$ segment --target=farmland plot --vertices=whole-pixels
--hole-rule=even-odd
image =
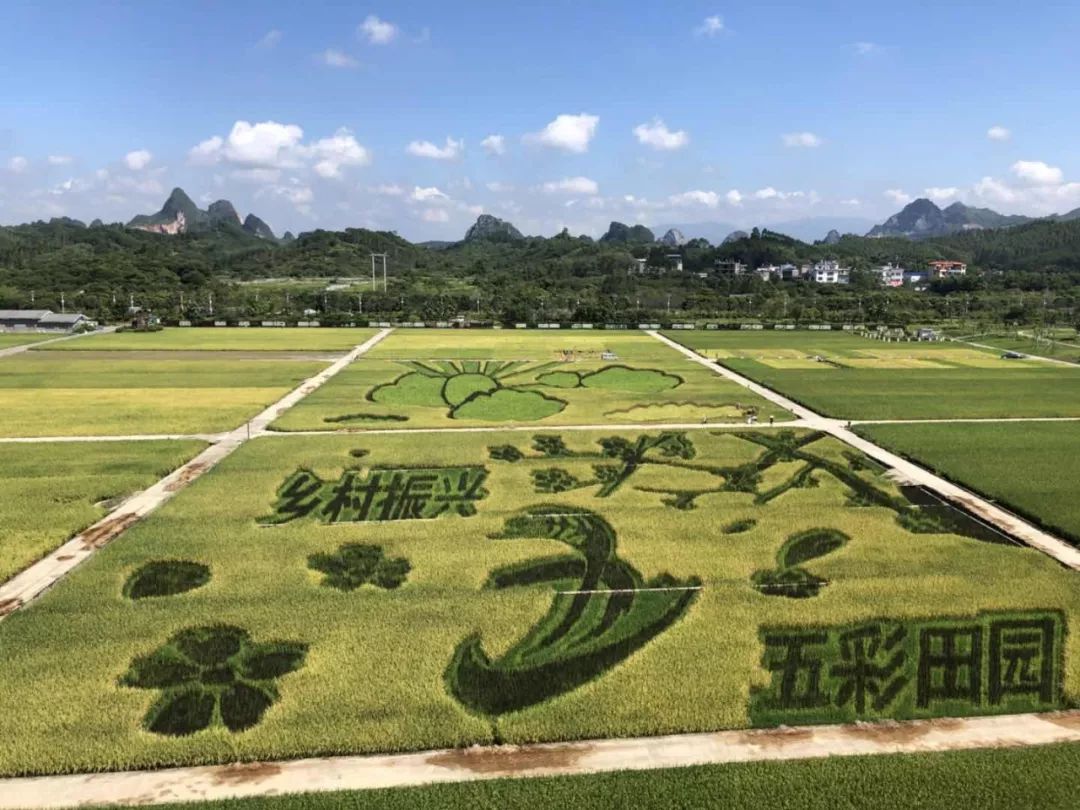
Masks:
[[[827,416],[848,419],[897,419],[1028,416],[1033,417],[1080,416],[1080,368],[1052,365],[1035,360],[1006,360],[996,353],[948,343],[886,343],[852,335],[791,332],[752,334],[716,332],[684,332],[670,336],[704,355]]]
[[[41,350],[60,351],[290,351],[294,352],[327,351],[344,352],[363,342],[375,334],[375,330],[362,328],[264,328],[260,327],[240,328],[182,328],[174,327],[155,332],[119,332],[98,334],[46,346]]]
[[[745,421],[748,416],[790,418],[768,402],[723,379],[654,339],[635,333],[404,332],[395,333],[274,424],[275,430],[306,430],[472,426],[539,423],[544,425],[733,422]]]
[[[959,483],[975,490],[1030,518],[1067,538],[1075,544],[1080,544],[1080,505],[1076,497],[1080,471],[1080,422],[1043,423],[879,425],[860,426],[859,432],[871,440],[909,457]]]
[[[4,494],[0,501],[0,582],[6,580],[108,513],[111,506],[134,492],[146,487],[200,451],[206,445],[195,441],[156,441],[152,442],[107,442],[75,444],[0,444],[0,485]]]
[[[321,361],[226,359],[213,354],[197,359],[147,359],[117,351],[106,358],[95,354],[31,352],[0,361],[0,436],[62,436],[216,432],[235,428],[325,366]]]
[[[919,509],[868,460],[827,436],[796,431],[629,431],[462,434],[449,443],[410,434],[256,438],[36,602],[0,623],[0,735],[20,743],[0,749],[0,773],[43,773],[514,742],[672,733],[747,726],[1016,712],[1061,707],[1080,690],[1080,647],[1068,630],[1080,610],[1074,575],[1037,552],[984,535],[956,515]]]

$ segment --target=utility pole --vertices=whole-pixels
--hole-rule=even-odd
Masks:
[[[362,293],[358,293],[358,314],[363,314],[363,306]]]
[[[62,291],[60,295],[61,301],[61,305],[62,313],[66,313],[65,295]]]
[[[381,260],[383,279],[383,290],[387,292],[387,272],[388,254],[384,253],[370,253],[371,260],[372,282],[372,291],[374,292],[376,288],[376,259]]]

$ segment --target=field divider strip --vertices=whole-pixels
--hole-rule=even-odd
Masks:
[[[1045,531],[978,495],[860,436],[848,428],[848,420],[825,417],[769,388],[759,384],[699,354],[693,350],[653,330],[647,330],[648,334],[703,366],[799,416],[805,427],[826,433],[892,469],[908,482],[923,487],[1018,540],[1050,556],[1068,568],[1080,571],[1080,549]]]
[[[857,756],[1042,745],[1080,741],[1080,712],[1070,712],[760,729],[512,746],[480,746],[400,754],[333,757],[138,771],[0,779],[0,809],[48,810],[90,804],[148,805],[317,792],[380,789],[527,777],[569,776],[618,771],[640,771],[711,764],[818,759],[831,756]]]
[[[1074,368],[1078,367],[1076,362],[1023,352],[1024,357],[1053,364],[1068,366]],[[1000,353],[1006,351],[998,347],[957,338],[949,338],[953,342],[960,343],[982,349],[989,350]]]
[[[652,587],[617,589],[604,589],[572,590],[556,591],[557,594],[564,595],[590,595],[613,594],[623,594],[653,592],[696,591],[704,590],[704,586],[674,586],[672,587]]]
[[[384,329],[304,382],[241,426],[227,433],[192,459],[146,489],[128,498],[109,514],[72,538],[51,553],[0,585],[0,620],[26,605],[49,589],[100,548],[108,544],[230,455],[249,439],[267,434],[268,425],[286,411],[329,380],[391,333],[393,329]]]
[[[120,435],[112,434],[97,436],[48,436],[26,437],[0,437],[0,444],[68,443],[117,442],[162,441],[195,440],[214,443],[224,440],[229,434],[225,433],[207,433],[205,434],[142,434]]]
[[[87,335],[109,333],[116,331],[116,326],[108,326],[96,331],[65,335],[47,339],[0,349],[0,359],[29,351],[35,347],[76,339]]]

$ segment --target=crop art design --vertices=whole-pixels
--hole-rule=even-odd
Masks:
[[[326,481],[310,470],[301,468],[288,477],[279,489],[273,514],[262,519],[261,523],[273,525],[306,518],[313,518],[325,523],[387,521],[436,518],[445,515],[471,516],[476,514],[476,502],[486,497],[489,492],[483,487],[489,471],[479,466],[422,468],[372,468],[366,472],[356,469],[346,470],[337,481]]]
[[[232,732],[239,732],[256,725],[279,696],[274,681],[302,666],[307,650],[306,645],[294,642],[255,643],[245,629],[227,625],[213,625],[186,629],[177,633],[153,653],[135,658],[120,680],[122,686],[161,691],[161,697],[150,709],[144,719],[146,730],[168,736],[182,736],[220,725]]]
[[[1065,620],[1057,610],[1008,613],[982,613],[973,618],[936,618],[920,620],[878,620],[831,627],[763,627],[759,633],[763,646],[762,666],[771,674],[768,686],[751,689],[750,714],[754,725],[855,721],[860,719],[907,718],[1044,711],[1061,708]]]
[[[565,506],[535,506],[509,518],[497,539],[545,538],[557,540],[569,546],[572,553],[530,560],[493,570],[484,587],[488,589],[541,586],[556,589],[548,613],[505,653],[494,659],[488,655],[478,634],[467,637],[458,646],[445,674],[450,693],[473,712],[494,716],[523,709],[578,688],[635,653],[667,629],[686,612],[696,597],[701,582],[695,577],[680,579],[665,573],[649,580],[617,555],[615,529],[599,515],[585,510],[567,511]]]
[[[560,412],[568,405],[564,400],[533,390],[521,380],[556,364],[531,365],[522,361],[445,361],[433,363],[410,361],[402,364],[410,370],[390,383],[377,386],[367,393],[368,401],[386,406],[444,408],[449,417],[455,419],[493,421],[538,421]]]

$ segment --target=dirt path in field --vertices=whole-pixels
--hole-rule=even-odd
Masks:
[[[650,335],[718,374],[741,385],[768,400],[796,414],[807,427],[825,432],[853,447],[892,469],[903,482],[924,487],[1006,533],[1047,554],[1069,568],[1080,571],[1080,550],[1053,535],[1041,530],[997,505],[859,436],[847,427],[849,421],[825,417],[794,401],[729,369],[654,331],[648,331]]]
[[[115,331],[116,327],[106,327],[96,332],[84,333],[72,335],[65,335],[41,341],[18,345],[6,348],[0,349],[0,358],[16,355],[44,345],[56,343],[64,341],[73,340],[88,334],[100,334],[104,332],[111,332]]]
[[[1038,355],[1031,354],[1025,351],[1021,352],[1025,358],[1046,362],[1054,364],[1077,368],[1077,363],[1065,360]],[[1014,350],[1007,350],[997,347],[979,343],[968,340],[952,339],[955,342],[961,343],[975,347],[1001,353]]]
[[[955,719],[751,730],[520,746],[480,747],[389,755],[339,757],[171,769],[0,780],[0,808],[41,810],[91,804],[146,805],[299,793],[403,787],[442,783],[473,782],[500,778],[571,775],[729,763],[1027,746],[1080,741],[1080,712]]]
[[[145,490],[130,497],[104,518],[72,538],[65,544],[0,586],[0,620],[37,598],[97,550],[114,539],[227,457],[248,440],[264,434],[272,421],[329,380],[387,336],[392,331],[386,328],[300,385],[246,423],[228,433],[219,436],[217,441],[194,458]],[[87,441],[100,441],[101,437],[86,437]],[[127,437],[113,437],[115,441]]]

